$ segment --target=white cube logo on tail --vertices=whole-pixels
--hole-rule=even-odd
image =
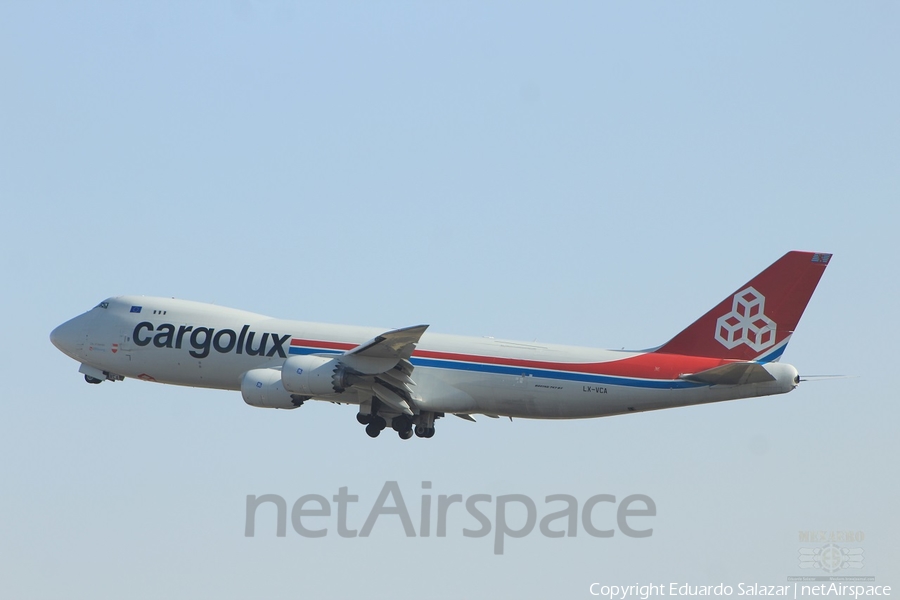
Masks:
[[[718,318],[716,326],[715,338],[729,350],[741,344],[746,344],[754,350],[759,352],[775,344],[776,336],[776,323],[764,315],[765,297],[752,287],[748,287],[734,295],[732,310]]]

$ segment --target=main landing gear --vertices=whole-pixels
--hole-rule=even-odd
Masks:
[[[415,435],[420,438],[429,438],[433,437],[435,432],[434,421],[439,416],[444,416],[441,414],[439,415],[433,412],[424,412],[417,416],[417,422],[415,426]]]
[[[416,425],[415,430],[415,436],[422,438],[432,438],[435,432],[435,427],[426,427],[422,425]]]
[[[435,418],[444,415],[431,412],[424,412],[414,416],[400,415],[389,416],[390,426],[398,435],[403,440],[411,439],[415,435],[420,438],[432,438],[435,432],[434,423]],[[378,411],[380,403],[376,404],[377,400],[373,400],[372,407],[372,412],[358,412],[357,421],[365,426],[366,434],[373,438],[378,437],[382,430],[386,429],[389,421]],[[360,408],[364,410],[365,406]]]
[[[377,415],[360,413],[357,414],[357,421],[361,424],[367,425],[365,429],[367,434],[368,435],[373,438],[378,437],[380,433],[386,426],[386,422],[384,418]]]
[[[412,427],[412,419],[406,415],[400,415],[393,418],[391,425],[393,430],[396,431],[401,439],[406,440],[411,438],[413,434]]]

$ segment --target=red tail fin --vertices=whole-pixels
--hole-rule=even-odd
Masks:
[[[831,258],[831,254],[791,251],[785,255],[657,350],[662,353],[744,360],[774,361],[780,357],[825,269]]]

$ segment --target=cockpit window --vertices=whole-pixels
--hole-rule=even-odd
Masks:
[[[98,307],[103,309],[107,309],[109,305],[109,302],[106,301],[99,303]]]

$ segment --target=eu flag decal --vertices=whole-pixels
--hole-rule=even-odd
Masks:
[[[130,312],[133,313],[140,313],[142,309],[142,307],[140,306],[132,306]]]

